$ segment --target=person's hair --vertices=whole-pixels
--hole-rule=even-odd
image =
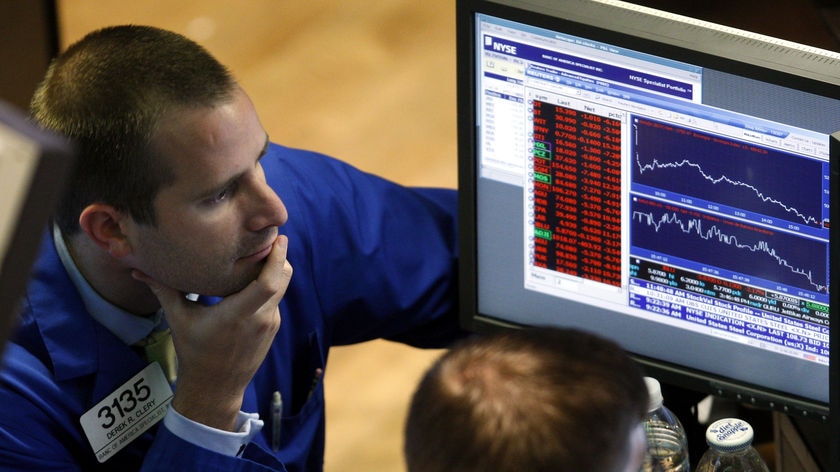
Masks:
[[[610,471],[623,465],[630,452],[628,438],[647,410],[648,396],[641,369],[616,343],[583,331],[557,328],[540,328],[476,336],[466,339],[442,355],[425,374],[412,398],[405,427],[404,452],[408,472],[559,471]]]
[[[78,152],[76,169],[56,210],[55,220],[65,234],[71,235],[79,231],[78,217],[87,205],[97,202],[109,204],[142,223],[155,225],[153,201],[158,191],[173,180],[172,170],[164,157],[155,155],[149,143],[163,115],[179,108],[212,107],[231,99],[236,82],[227,69],[199,45],[179,34],[153,27],[126,25],[105,28],[91,33],[71,46],[53,61],[32,99],[30,109],[31,118],[43,127],[69,137],[74,143]]]

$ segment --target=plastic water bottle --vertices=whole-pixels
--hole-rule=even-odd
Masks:
[[[698,464],[697,472],[769,472],[768,467],[756,449],[751,446],[754,435],[753,429],[746,421],[734,418],[726,418],[714,422],[707,428],[706,439],[709,448],[701,458]]]
[[[660,384],[655,378],[645,377],[649,395],[649,403],[648,412],[643,421],[643,427],[648,441],[648,453],[641,469],[642,472],[690,472],[690,466],[687,439],[685,430],[678,418],[668,408],[663,405],[663,398]]]

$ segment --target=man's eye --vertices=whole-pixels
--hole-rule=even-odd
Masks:
[[[217,203],[222,201],[229,197],[230,190],[226,188],[214,196],[212,200]]]
[[[209,203],[217,204],[229,199],[235,191],[235,184],[230,186],[226,187],[209,199]]]

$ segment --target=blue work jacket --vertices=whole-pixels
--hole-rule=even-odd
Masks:
[[[288,259],[294,267],[292,281],[280,304],[282,324],[268,355],[248,387],[242,411],[259,413],[266,425],[238,457],[228,457],[180,440],[160,423],[100,465],[80,426],[80,416],[146,366],[142,358],[89,315],[60,261],[50,236],[45,238],[23,304],[21,324],[12,342],[7,346],[0,378],[0,470],[151,470],[206,471],[263,470],[322,471],[325,438],[323,381],[328,381],[327,359],[330,346],[385,338],[421,347],[442,347],[462,335],[456,317],[456,192],[451,190],[406,188],[360,171],[327,156],[272,144],[262,162],[266,178],[288,208],[289,220],[279,231],[289,236]],[[284,400],[279,452],[272,451],[270,403],[273,391],[280,391]],[[316,369],[325,369],[319,379]]]

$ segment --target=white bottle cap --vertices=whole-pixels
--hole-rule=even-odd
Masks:
[[[749,423],[743,420],[735,418],[725,418],[714,422],[707,428],[706,435],[707,444],[714,449],[723,452],[730,452],[745,448],[751,444],[753,440],[754,434],[753,430]]]
[[[644,377],[645,384],[646,384],[649,396],[648,411],[653,411],[661,407],[663,403],[663,396],[662,396],[660,383],[655,378],[649,377]]]

